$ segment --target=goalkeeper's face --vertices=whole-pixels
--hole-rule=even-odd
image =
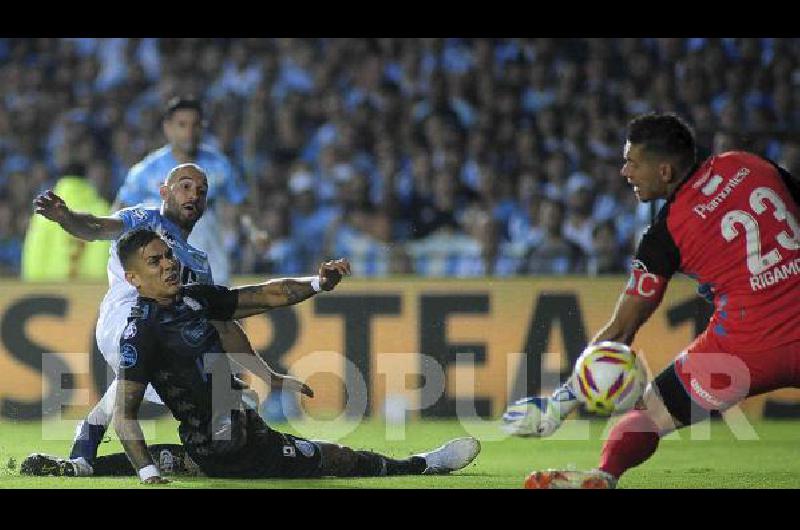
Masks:
[[[164,214],[183,228],[190,230],[205,211],[208,187],[206,176],[200,168],[193,164],[184,164],[172,170],[161,190],[161,195],[164,202]]]
[[[633,188],[633,190],[639,201],[644,203],[668,196],[669,184],[672,178],[672,169],[670,163],[646,151],[643,145],[626,142],[624,150],[624,164],[619,172]]]

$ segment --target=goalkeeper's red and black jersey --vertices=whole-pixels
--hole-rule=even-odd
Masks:
[[[711,330],[730,351],[756,351],[800,340],[800,306],[797,302],[800,284],[800,188],[794,178],[773,162],[747,152],[728,152],[710,158],[692,169],[670,197],[642,238],[635,255],[634,267],[668,280],[678,270],[700,282],[700,292],[714,302],[715,310],[709,325]]]
[[[244,406],[238,393],[231,391],[231,366],[228,357],[224,352],[218,332],[209,320],[228,320],[232,318],[238,301],[238,293],[224,287],[207,285],[184,286],[180,300],[169,307],[159,305],[155,300],[140,297],[134,307],[120,341],[120,379],[152,384],[179,424],[179,433],[181,440],[193,458],[198,457],[200,462],[204,456],[227,454],[239,450],[246,442]]]

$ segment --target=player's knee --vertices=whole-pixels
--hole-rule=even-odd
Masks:
[[[644,401],[649,414],[664,435],[676,429],[693,424],[708,418],[709,413],[692,400],[673,364],[663,370],[648,387],[645,393]]]
[[[644,409],[634,411],[647,417],[655,426],[659,434],[666,434],[681,426],[681,422],[676,419],[670,411],[662,399],[654,384],[650,382],[646,389],[643,397]]]

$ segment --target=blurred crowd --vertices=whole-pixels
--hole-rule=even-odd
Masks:
[[[650,222],[651,208],[639,205],[619,173],[626,124],[636,113],[674,110],[695,126],[701,156],[741,147],[769,157],[800,176],[800,39],[741,38],[573,39],[262,39],[39,38],[0,40],[0,274],[17,275],[33,197],[67,173],[86,178],[111,205],[130,167],[165,142],[160,123],[165,102],[174,95],[195,95],[204,102],[206,126],[204,140],[227,155],[251,189],[242,206],[223,206],[227,247],[236,274],[308,274],[321,258],[350,257],[357,275],[506,276],[521,274],[600,274],[625,272],[640,232]],[[247,213],[270,237],[256,244],[245,236],[235,219]]]

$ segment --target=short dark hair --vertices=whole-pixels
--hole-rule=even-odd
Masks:
[[[118,240],[117,247],[117,253],[124,270],[130,270],[131,260],[137,250],[146,246],[152,241],[156,239],[160,239],[160,236],[154,231],[147,229],[138,229],[126,233]]]
[[[167,104],[164,113],[163,120],[168,120],[177,110],[187,109],[196,110],[202,119],[203,115],[202,104],[196,97],[189,95],[191,96],[176,96],[170,99]]]
[[[675,158],[682,169],[687,169],[695,163],[696,157],[696,147],[694,133],[688,124],[681,118],[673,113],[652,113],[638,116],[629,122],[627,140],[632,144],[642,145],[645,151],[658,155]]]

